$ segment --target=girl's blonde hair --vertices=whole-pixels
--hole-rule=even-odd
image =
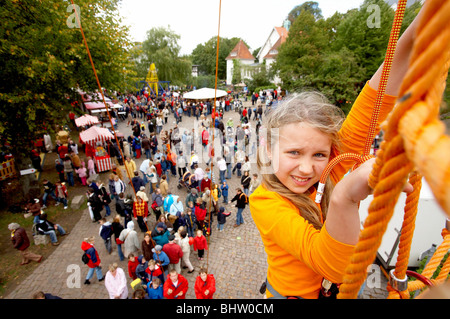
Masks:
[[[330,160],[338,154],[340,146],[338,132],[343,122],[345,115],[341,109],[331,104],[323,94],[316,92],[305,92],[296,94],[271,111],[265,118],[260,139],[263,141],[259,148],[257,156],[257,165],[262,177],[262,182],[267,189],[277,193],[289,200],[299,209],[301,215],[317,229],[322,228],[321,214],[325,222],[330,196],[333,185],[328,177],[321,203],[322,215],[313,200],[309,197],[310,193],[298,194],[294,193],[285,186],[276,176],[272,168],[272,164],[267,154],[267,150],[277,143],[279,138],[279,129],[289,124],[304,122],[330,137],[331,143],[331,147]]]
[[[110,272],[114,272],[118,267],[118,264],[116,263],[111,264],[109,266],[109,270]]]

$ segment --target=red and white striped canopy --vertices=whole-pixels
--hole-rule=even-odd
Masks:
[[[106,108],[105,103],[99,101],[97,102],[86,102],[84,103],[87,110],[94,110],[101,109],[105,109],[106,112]],[[106,101],[106,103],[108,106],[108,108],[111,108],[115,105],[110,101]]]
[[[93,126],[88,129],[80,133],[80,138],[84,143],[89,144],[95,147],[97,142],[104,142],[108,140],[112,140],[115,136],[106,128],[95,126]]]
[[[88,115],[90,114],[86,114],[82,116],[75,119],[75,123],[77,127],[79,127],[89,125],[98,124],[99,122],[98,118],[96,116]]]

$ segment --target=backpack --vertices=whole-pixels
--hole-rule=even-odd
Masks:
[[[245,204],[249,203],[248,202],[248,197],[245,193],[241,193],[240,197],[240,199],[243,194],[245,198]]]
[[[211,235],[211,228],[212,220],[211,220],[207,223],[206,221],[203,225],[203,227],[202,231],[204,236],[206,237]]]
[[[158,205],[156,201],[157,200],[153,201],[152,205],[151,203],[151,207],[154,211],[155,210],[158,208]]]
[[[81,258],[84,264],[88,264],[89,260],[89,258],[86,252],[83,252],[85,253],[81,256],[83,257]]]
[[[104,240],[106,240],[112,236],[113,232],[111,226],[112,225],[106,225],[108,226],[103,226],[101,230],[100,235]]]

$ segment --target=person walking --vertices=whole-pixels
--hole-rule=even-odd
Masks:
[[[147,223],[146,225],[148,214],[148,202],[144,201],[142,197],[138,196],[136,196],[136,201],[134,201],[133,206],[133,215],[134,217],[137,221],[139,227],[143,233],[147,232],[148,230]]]
[[[232,202],[236,201],[237,212],[236,219],[236,224],[232,227],[237,227],[244,223],[244,220],[242,214],[248,202],[248,196],[244,193],[242,191],[239,187],[237,190],[237,194],[231,199],[231,203]]]
[[[168,236],[169,242],[163,246],[162,250],[165,252],[168,257],[170,261],[169,266],[169,270],[174,269],[179,273],[181,272],[181,260],[183,256],[183,252],[181,248],[175,241],[175,236],[173,235]]]
[[[113,231],[114,237],[117,247],[117,249],[120,261],[122,261],[125,259],[122,250],[122,244],[120,240],[119,239],[120,235],[124,228],[122,224],[121,225],[120,215],[115,215],[115,216],[111,225],[111,227]]]
[[[188,268],[188,273],[192,273],[194,270],[194,268],[190,260],[190,252],[191,250],[189,241],[189,237],[187,232],[184,228],[180,233],[180,237],[179,244],[183,253],[182,260],[182,264],[184,264],[183,268]]]
[[[195,293],[197,299],[213,299],[213,296],[216,290],[215,284],[215,280],[214,275],[208,273],[206,269],[202,267],[199,272],[199,276],[197,276],[194,287]]]
[[[92,236],[84,239],[81,245],[81,248],[85,253],[88,259],[86,264],[89,268],[84,284],[88,285],[90,284],[90,280],[93,276],[95,270],[99,282],[103,281],[104,277],[102,273],[101,260],[99,256],[97,251],[94,246],[95,238]]]
[[[119,237],[119,240],[124,243],[124,254],[127,258],[131,254],[136,254],[136,256],[138,252],[141,248],[140,245],[140,241],[139,241],[137,232],[134,229],[134,222],[130,220],[127,224],[127,228],[122,231]]]
[[[186,278],[180,274],[173,268],[169,273],[169,275],[163,286],[164,297],[168,299],[185,299],[188,288],[188,282]]]
[[[11,239],[13,247],[18,250],[21,254],[22,260],[20,264],[23,265],[27,264],[31,261],[35,261],[40,263],[43,257],[41,255],[35,254],[29,251],[30,242],[25,229],[17,223],[11,223],[7,226],[11,233]]]
[[[109,266],[109,270],[106,274],[105,279],[105,286],[108,292],[110,299],[128,299],[128,294],[127,281],[125,273],[123,269],[119,267],[117,263],[114,263]]]
[[[98,222],[102,217],[101,212],[103,208],[103,204],[97,193],[98,192],[95,192],[93,188],[89,188],[87,192],[88,201],[88,205],[89,207],[92,212],[91,218],[94,222]]]

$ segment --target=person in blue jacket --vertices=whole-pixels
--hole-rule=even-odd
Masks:
[[[170,263],[170,261],[167,255],[163,250],[162,252],[162,246],[160,245],[156,245],[155,248],[152,249],[153,254],[153,258],[156,262],[156,263],[160,265],[164,271],[165,276],[167,276],[168,272],[168,266]]]
[[[151,233],[151,236],[157,245],[163,246],[170,241],[168,239],[170,232],[165,224],[161,222],[159,222],[156,226]]]
[[[225,179],[220,187],[222,193],[223,201],[224,204],[228,204],[228,191],[229,187]]]
[[[147,294],[149,299],[163,299],[163,286],[160,279],[158,278],[154,278],[152,282],[152,283],[147,285]]]
[[[167,176],[167,182],[169,182],[169,173],[171,166],[170,162],[169,162],[165,156],[162,156],[160,161],[162,173]]]
[[[136,274],[137,278],[141,279],[141,282],[144,284],[148,283],[147,282],[148,275],[146,272],[146,270],[148,266],[148,262],[143,255],[139,255],[138,258],[139,263],[137,267],[136,268]]]

